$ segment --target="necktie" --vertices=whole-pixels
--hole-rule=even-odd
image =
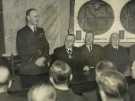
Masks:
[[[87,47],[89,51],[90,53],[92,51],[92,47],[90,46]]]
[[[92,46],[89,47],[91,53],[92,50]]]
[[[34,26],[34,32],[38,31],[37,30],[36,26],[35,28]]]
[[[71,58],[72,58],[72,50],[71,49],[67,49],[68,57]]]

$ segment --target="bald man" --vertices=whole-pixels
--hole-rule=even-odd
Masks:
[[[31,88],[28,93],[28,101],[55,101],[56,99],[56,91],[55,90],[51,85],[47,84],[41,84],[43,85],[38,85]]]

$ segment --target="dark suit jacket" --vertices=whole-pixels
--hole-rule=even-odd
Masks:
[[[87,65],[96,67],[96,64],[100,61],[104,59],[104,52],[102,47],[98,45],[93,45],[92,51],[90,53],[88,49],[84,44],[81,48],[80,46],[81,56],[80,60],[82,64],[82,66],[83,66]]]
[[[5,93],[1,93],[3,94],[0,94],[0,101],[26,101],[26,98],[12,94]]]
[[[135,101],[135,79],[134,79],[131,77],[126,77],[128,84],[129,87],[128,92],[130,97],[130,101]]]
[[[79,56],[79,51],[77,47],[73,47],[72,52],[72,58],[70,58],[69,59],[68,54],[66,50],[65,46],[62,46],[57,48],[54,50],[53,59],[53,61],[57,60],[61,60],[67,63],[71,66],[74,77],[74,79],[77,79],[75,80],[80,79],[81,79],[81,70],[82,72],[81,68],[78,67],[78,62],[79,64],[78,59],[82,57]]]
[[[79,78],[79,82],[75,83],[72,83],[72,88],[74,91],[74,92],[78,93],[82,93],[93,90],[97,85],[96,86],[95,75],[95,68],[91,69],[89,72],[85,73],[84,74],[83,67],[86,65],[93,66],[95,67],[98,62],[103,59],[104,56],[102,47],[101,47],[97,45],[93,45],[93,49],[90,53],[88,50],[86,46],[84,45],[77,50],[79,50],[79,54],[78,63],[77,67],[80,68],[80,71],[79,71],[81,75],[80,79],[81,78],[80,80]]]
[[[74,93],[72,93],[74,92],[70,89],[66,91],[56,90],[57,95],[56,100],[57,101],[86,101],[86,99],[82,96],[80,96]]]
[[[130,63],[129,60],[130,60],[129,57],[129,52],[128,48],[126,48],[121,46],[120,45],[118,50],[114,49],[110,44],[104,47],[105,53],[105,58],[110,61],[111,61],[115,64],[113,65],[116,65],[119,71],[123,73],[126,71]]]
[[[102,98],[100,94],[100,90],[97,86],[97,88],[89,92],[84,93],[83,96],[87,98],[88,101],[102,101]],[[123,101],[133,101],[135,100],[131,100],[131,99],[128,93],[124,95],[126,96],[123,97]],[[107,101],[111,101],[113,100],[109,100]],[[118,99],[117,101],[119,101]]]
[[[97,86],[96,88],[88,92],[86,92],[82,95],[89,101],[102,101],[99,91],[99,88]]]
[[[131,62],[135,60],[135,45],[133,45],[129,48],[130,56],[130,60]]]
[[[27,25],[21,29],[17,32],[17,40],[16,42],[17,46],[17,50],[18,54],[20,57],[22,62],[21,64],[20,73],[23,74],[31,75],[40,74],[44,72],[43,67],[42,69],[37,67],[35,64],[36,59],[41,56],[43,56],[48,57],[49,55],[49,46],[48,42],[45,37],[44,32],[45,31],[41,28],[37,28],[37,31],[35,32],[33,32]]]

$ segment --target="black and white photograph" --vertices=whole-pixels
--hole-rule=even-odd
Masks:
[[[0,0],[0,101],[135,101],[135,0]]]

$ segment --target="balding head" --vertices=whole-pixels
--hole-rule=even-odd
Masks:
[[[28,93],[28,101],[55,101],[56,99],[56,91],[55,90],[51,85],[47,84],[43,84],[41,85],[40,85],[32,87]]]
[[[9,83],[9,79],[10,81],[9,76],[10,78],[10,73],[8,61],[7,62],[4,58],[0,58],[0,87],[5,86],[7,86]]]
[[[114,64],[110,61],[106,60],[103,60],[99,62],[98,63],[96,66],[96,76],[97,78],[101,76],[99,75],[103,72],[108,70],[117,71],[117,69]]]
[[[128,85],[124,76],[124,75],[119,72],[115,71],[111,71],[112,70],[108,71],[104,71],[100,76],[100,80],[99,78],[97,82],[99,86],[103,91],[104,91],[107,96],[115,98],[124,97],[126,94],[128,89]]]
[[[9,77],[10,73],[7,67],[6,69],[4,66],[0,66],[0,85],[2,85],[8,82],[9,81]]]
[[[66,63],[60,60],[56,60],[52,65],[50,69],[50,77],[53,78],[54,81],[57,85],[62,84],[66,84],[70,83],[70,82],[72,79],[72,74],[71,67]]]

